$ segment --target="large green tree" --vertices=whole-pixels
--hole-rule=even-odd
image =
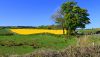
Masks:
[[[67,35],[71,35],[77,28],[85,28],[86,24],[89,24],[90,23],[90,19],[88,18],[89,14],[88,15],[87,10],[82,8],[78,6],[76,2],[66,2],[64,3],[63,3],[61,7],[60,14],[62,17],[58,17],[54,19],[56,19],[56,23],[57,22],[60,24],[64,24],[62,25],[67,31]],[[58,14],[57,16],[59,16]],[[59,20],[59,21],[58,22],[58,20]]]

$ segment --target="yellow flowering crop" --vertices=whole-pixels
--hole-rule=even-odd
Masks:
[[[25,35],[32,34],[45,33],[58,34],[63,34],[63,30],[55,30],[43,29],[10,29],[11,31],[16,33],[19,34],[24,34]]]

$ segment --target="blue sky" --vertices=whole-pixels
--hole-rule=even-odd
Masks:
[[[46,25],[50,25],[54,24],[54,23],[51,17],[53,14],[60,6],[65,0],[0,0],[0,26],[33,26]],[[77,3],[78,1],[78,5],[83,8],[87,9],[89,14],[90,14],[89,18],[91,19],[91,24],[87,25],[86,28],[100,28],[100,18],[99,20],[100,16],[100,0],[76,0]]]

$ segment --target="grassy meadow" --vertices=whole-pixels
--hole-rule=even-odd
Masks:
[[[0,38],[0,55],[6,55],[19,54],[17,55],[21,54],[19,55],[30,53],[36,50],[45,49],[60,50],[65,48],[69,46],[70,45],[76,45],[77,42],[74,36],[73,37],[68,39],[67,38],[66,42],[64,36],[60,35],[48,34],[42,34],[44,33],[38,34],[24,35],[16,34],[16,33],[13,35],[2,35],[1,33]],[[4,31],[2,32],[8,32],[4,29],[3,28]],[[11,34],[11,31],[10,32]]]
[[[50,33],[48,32],[48,34],[46,31],[48,31],[49,31],[49,30],[46,30],[45,31],[46,33],[43,33],[43,29],[41,34],[41,31],[39,34],[39,32],[39,28],[38,30],[37,28],[38,31],[35,30],[37,29],[31,29],[31,30],[30,32],[28,28],[28,30],[22,29],[18,30],[20,29],[16,30],[18,29],[15,30],[14,28],[14,30],[10,29],[1,29],[0,32],[0,56],[5,56],[5,57],[9,55],[22,55],[34,52],[34,51],[43,50],[47,50],[45,49],[49,50],[47,49],[58,51],[66,49],[66,48],[71,46],[76,47],[76,46],[85,47],[91,46],[100,45],[100,34],[88,35],[81,35],[78,39],[76,36],[72,36],[69,38],[65,38],[65,36],[61,34],[61,35],[59,34],[61,32],[58,30],[50,30],[50,31]],[[36,32],[34,31],[38,32],[38,33],[33,33]],[[59,31],[59,33],[58,32],[55,32],[56,31]],[[25,33],[29,32],[28,33],[28,34]],[[19,30],[19,32],[17,31]],[[52,31],[53,33],[51,33]],[[56,33],[58,34],[54,34]]]

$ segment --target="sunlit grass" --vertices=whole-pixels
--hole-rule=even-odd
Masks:
[[[23,54],[30,53],[36,50],[42,49],[46,49],[59,50],[63,49],[69,46],[69,45],[73,45],[76,44],[76,39],[74,38],[67,39],[65,42],[65,38],[62,36],[53,35],[47,34],[37,34],[35,35],[19,35],[5,36],[0,36],[0,43],[2,40],[5,44],[6,42],[8,43],[3,45],[9,45],[12,43],[9,43],[9,41],[13,41],[12,44],[15,44],[15,45],[18,44],[22,43],[24,45],[20,46],[0,46],[0,52],[1,56],[3,53],[4,55],[7,54]],[[35,46],[30,46],[30,44],[34,44],[36,46],[34,47]]]

